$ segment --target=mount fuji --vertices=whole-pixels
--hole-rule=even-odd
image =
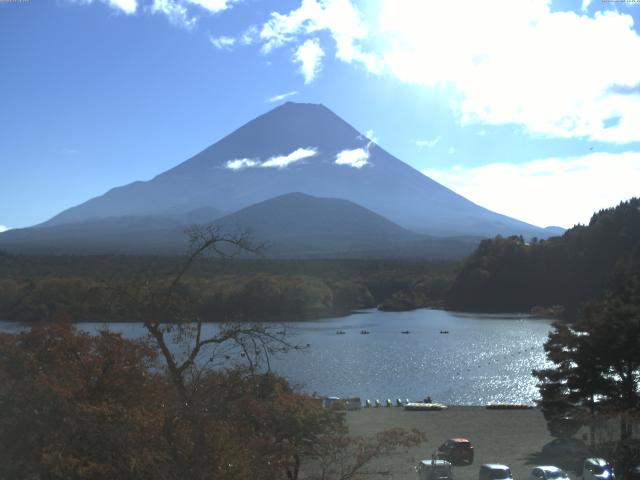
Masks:
[[[344,221],[326,223],[324,233],[335,238],[369,237],[393,231],[394,238],[424,236],[431,238],[460,237],[477,239],[498,235],[519,235],[544,238],[561,232],[551,231],[490,211],[468,200],[429,178],[387,152],[323,105],[288,102],[256,118],[194,156],[148,181],[139,181],[112,189],[104,194],[68,209],[38,226],[0,233],[0,248],[75,249],[80,247],[119,250],[123,245],[134,244],[143,252],[145,244],[172,249],[181,245],[179,233],[187,224],[218,221],[225,225],[242,220],[237,226],[252,230],[258,216],[262,233],[269,222],[276,224],[281,235],[290,239],[302,233],[298,225],[300,216],[283,217],[282,201],[276,209],[262,208],[260,216],[236,214],[241,210],[283,195],[294,203],[304,197],[286,196],[293,193],[303,194],[309,209],[308,221],[337,214],[336,205],[326,200],[339,199],[361,208],[348,208],[353,217],[349,223],[363,227],[346,229]]]

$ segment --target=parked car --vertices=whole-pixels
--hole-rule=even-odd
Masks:
[[[419,480],[453,480],[452,466],[451,463],[445,460],[435,459],[434,460],[429,459],[420,461],[417,467],[418,476]]]
[[[582,456],[589,456],[589,451],[584,442],[578,439],[570,438],[560,438],[555,439],[543,446],[542,453],[549,456],[567,456],[571,457]]]
[[[601,458],[588,458],[584,461],[582,476],[583,474],[583,480],[606,480],[615,479],[615,474],[613,469],[607,461]]]
[[[561,469],[555,466],[536,466],[531,472],[528,477],[528,480],[570,480],[568,475]]]
[[[510,469],[508,466],[500,464],[483,464],[480,468],[479,476],[479,480],[514,480]]]
[[[455,465],[467,464],[469,465],[473,463],[474,455],[473,447],[468,439],[464,438],[452,438],[443,443],[438,449],[436,455],[438,459],[446,460]]]

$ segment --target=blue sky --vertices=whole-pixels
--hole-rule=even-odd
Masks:
[[[370,133],[383,148],[428,175],[483,206],[535,224],[568,226],[588,220],[592,212],[640,193],[640,3],[592,1],[532,1],[328,0],[31,0],[0,3],[0,229],[33,225],[120,184],[149,179],[188,158],[249,120],[287,100],[325,104],[358,129]]]

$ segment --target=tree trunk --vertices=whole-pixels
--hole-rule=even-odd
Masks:
[[[620,440],[621,442],[625,442],[626,440],[630,439],[630,425],[628,421],[626,412],[623,411],[620,415]]]

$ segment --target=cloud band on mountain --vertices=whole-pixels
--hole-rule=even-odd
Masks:
[[[236,171],[248,168],[256,167],[263,168],[276,168],[281,169],[306,158],[312,157],[318,154],[317,148],[307,147],[305,148],[299,148],[289,154],[285,155],[274,156],[263,162],[258,159],[243,158],[230,160],[225,163],[225,168]]]

